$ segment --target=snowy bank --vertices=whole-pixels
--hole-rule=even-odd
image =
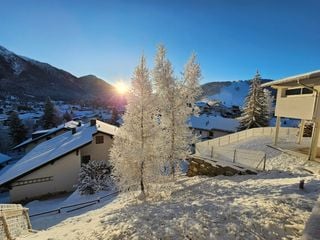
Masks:
[[[238,176],[228,177],[222,176],[214,178],[200,177],[189,178],[180,176],[170,198],[156,201],[138,202],[132,199],[130,195],[123,194],[115,200],[104,207],[76,217],[70,218],[49,229],[23,239],[124,239],[240,239],[297,239],[301,237],[304,225],[310,214],[314,204],[320,192],[319,186],[320,182],[319,176],[307,174],[303,175],[294,174],[287,172],[272,171],[252,176]],[[305,181],[305,189],[301,190],[298,186],[302,176]]]

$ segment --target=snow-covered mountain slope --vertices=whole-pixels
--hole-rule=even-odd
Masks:
[[[32,96],[36,99],[40,99],[42,100],[48,96],[55,100],[75,101],[84,100],[93,101],[111,98],[113,91],[113,87],[103,80],[92,75],[79,78],[65,71],[52,66],[26,57],[20,56],[0,46],[0,98],[9,95],[17,96],[21,98],[27,98]]]
[[[250,84],[250,80],[239,80],[239,81],[217,82],[212,82],[202,85],[203,93],[201,100],[218,100],[228,107],[233,105],[242,106],[247,95],[249,90]],[[263,79],[262,82],[266,82],[271,80]]]

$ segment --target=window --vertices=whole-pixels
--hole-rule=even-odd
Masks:
[[[81,161],[81,165],[86,164],[90,161],[91,158],[90,155],[84,155],[86,156],[82,156]]]
[[[95,137],[96,141],[96,144],[100,144],[104,143],[104,136],[97,136]]]
[[[287,96],[296,95],[308,94],[312,94],[314,92],[310,89],[308,88],[295,88],[293,89],[288,89],[285,91],[285,95]]]

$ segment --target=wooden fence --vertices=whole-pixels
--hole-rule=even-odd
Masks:
[[[0,204],[0,239],[8,240],[12,240],[19,236],[20,235],[29,232],[32,228],[31,223],[29,218],[28,209],[23,207],[19,204]]]

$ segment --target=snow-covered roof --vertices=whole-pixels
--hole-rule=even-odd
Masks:
[[[206,102],[199,101],[195,103],[196,106],[201,107],[208,107],[209,106],[207,102]]]
[[[62,124],[54,128],[43,130],[39,130],[32,133],[33,134],[42,134],[39,136],[34,138],[30,138],[15,146],[13,149],[16,149],[26,145],[32,142],[36,141],[49,135],[57,132],[63,129],[69,129],[77,127],[79,123],[76,121],[69,121],[69,122]]]
[[[12,158],[10,156],[0,153],[0,164],[4,163],[10,160]]]
[[[111,125],[100,121],[96,121],[96,125],[91,126],[90,123],[78,127],[76,133],[72,134],[72,131],[66,132],[49,140],[39,144],[9,169],[0,176],[0,185],[4,184],[17,178],[48,163],[61,157],[91,142],[94,134],[98,132],[101,132],[112,135],[116,134],[117,127]]]
[[[260,85],[263,87],[268,87],[270,86],[283,84],[296,81],[299,80],[311,79],[312,78],[320,77],[320,70],[316,70],[316,71],[309,72],[297,75],[292,76],[278,80],[273,81]]]
[[[237,129],[239,125],[239,121],[236,119],[228,118],[224,118],[220,116],[214,116],[208,115],[202,114],[204,115],[196,116],[192,116],[189,120],[189,124],[192,128],[196,129],[209,130],[207,131],[214,130],[218,130],[230,132],[235,132]]]

